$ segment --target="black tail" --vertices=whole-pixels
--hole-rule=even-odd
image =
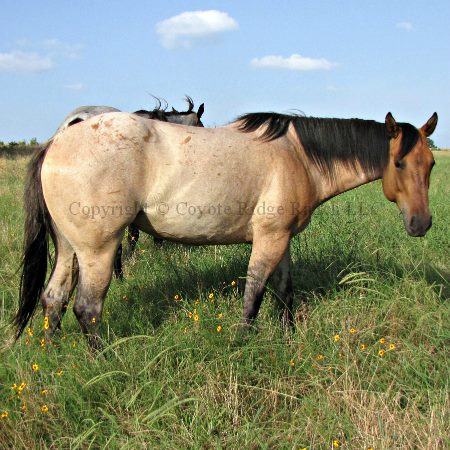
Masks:
[[[43,195],[41,179],[41,168],[47,151],[52,141],[50,140],[46,145],[35,152],[28,166],[24,197],[25,220],[22,265],[22,270],[19,295],[19,309],[13,321],[17,330],[16,339],[21,335],[34,313],[45,283],[49,245],[48,233],[53,234],[50,217]]]

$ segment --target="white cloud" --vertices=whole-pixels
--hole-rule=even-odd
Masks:
[[[298,54],[293,54],[288,57],[270,55],[259,58],[254,58],[250,61],[252,66],[258,68],[271,68],[303,71],[316,70],[330,70],[338,65],[323,58],[316,59],[302,56]]]
[[[409,22],[405,21],[404,21],[396,24],[396,27],[403,30],[407,31],[411,31],[413,28],[413,24]]]
[[[189,48],[204,41],[212,38],[223,32],[234,30],[238,28],[238,22],[231,17],[227,13],[215,10],[208,10],[206,11],[198,11],[184,12],[178,15],[162,21],[156,24],[155,30],[160,37],[162,45],[169,49],[178,47]]]
[[[13,51],[5,53],[0,53],[0,72],[39,72],[49,70],[54,66],[53,62],[49,57],[40,55],[36,53],[30,53],[19,51]]]
[[[71,84],[67,84],[63,86],[66,89],[74,91],[79,91],[83,89],[84,89],[84,85],[81,83],[75,83]]]
[[[16,45],[20,50],[14,49],[8,52],[0,52],[0,72],[37,72],[46,71],[52,69],[57,61],[64,59],[73,59],[79,57],[79,52],[83,47],[79,44],[69,44],[56,39],[49,39],[38,42],[34,42],[28,39],[24,38],[16,41]]]
[[[55,55],[73,59],[79,57],[79,51],[84,47],[79,44],[71,44],[63,42],[57,39],[53,38],[54,39],[47,39],[42,42],[42,46],[55,54]]]

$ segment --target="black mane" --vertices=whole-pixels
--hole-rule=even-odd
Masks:
[[[288,115],[269,112],[245,114],[237,118],[235,122],[240,122],[239,130],[243,132],[251,132],[265,126],[261,139],[268,142],[279,138],[285,135],[292,124],[308,158],[330,179],[335,179],[336,163],[342,162],[356,169],[358,164],[366,171],[373,172],[387,165],[389,153],[389,137],[384,123],[379,123],[371,120],[324,118],[306,117],[298,115]],[[404,123],[397,123],[403,130],[400,158],[408,154],[417,142],[419,135],[418,130],[410,124]]]
[[[172,108],[172,111],[167,112],[167,102],[155,97],[157,102],[157,106],[152,110],[146,110],[142,109],[134,112],[134,114],[150,119],[154,119],[167,122],[168,121],[168,117],[173,116],[188,115],[192,113],[194,107],[194,103],[191,97],[186,95],[185,99],[188,104],[188,110],[180,112]]]

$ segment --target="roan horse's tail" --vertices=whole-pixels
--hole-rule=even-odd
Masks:
[[[24,195],[24,207],[25,217],[22,268],[19,296],[19,309],[13,320],[16,330],[16,340],[20,337],[35,310],[41,294],[44,287],[47,269],[47,262],[49,247],[49,234],[53,235],[50,216],[44,200],[41,179],[41,170],[44,159],[52,140],[50,140],[44,147],[36,151],[29,163]]]

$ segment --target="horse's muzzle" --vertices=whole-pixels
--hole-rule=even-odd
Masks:
[[[425,236],[426,232],[431,228],[432,224],[432,216],[428,215],[414,214],[408,218],[404,214],[404,221],[406,230],[409,235],[413,237],[421,237]]]

